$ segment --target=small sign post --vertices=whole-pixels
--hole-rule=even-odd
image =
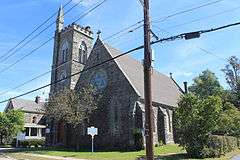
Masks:
[[[48,128],[46,128],[45,133],[48,134],[50,133],[50,129]]]
[[[92,152],[94,152],[94,136],[98,134],[98,128],[96,128],[92,126],[90,127],[88,127],[87,130],[87,134],[90,135],[91,135],[92,143]]]

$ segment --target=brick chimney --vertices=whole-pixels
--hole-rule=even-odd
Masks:
[[[188,92],[188,86],[187,82],[183,82],[184,84],[184,93],[187,94]]]
[[[41,102],[41,97],[40,96],[36,96],[35,99],[36,104],[37,103]]]

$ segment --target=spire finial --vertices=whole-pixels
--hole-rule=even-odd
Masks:
[[[59,32],[63,29],[64,25],[64,13],[62,5],[59,7],[58,14],[56,24],[56,30]]]
[[[97,38],[100,38],[101,31],[99,30],[98,29],[97,36],[98,34]]]
[[[170,72],[170,78],[173,78],[173,74],[174,73]]]

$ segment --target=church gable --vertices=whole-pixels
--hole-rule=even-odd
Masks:
[[[90,84],[94,85],[94,83],[98,89],[99,87],[101,91],[108,87],[120,88],[119,87],[123,88],[127,86],[133,89],[131,90],[137,94],[135,95],[138,95],[133,87],[129,81],[127,77],[123,71],[116,62],[117,61],[113,60],[93,68],[85,72],[81,73],[81,75],[78,81],[76,88],[78,90],[81,85],[86,84],[83,86]],[[88,68],[110,59],[113,58],[113,57],[104,43],[99,39],[98,38],[90,54],[85,67],[84,70]]]
[[[167,106],[176,107],[179,99],[182,92],[173,80],[169,77],[161,73],[154,69],[153,68],[152,75],[152,98],[153,102]],[[128,55],[124,55],[116,59],[115,60],[119,67],[121,69],[125,76],[131,84],[142,100],[144,100],[144,80],[143,65],[138,61],[134,59]],[[122,52],[106,44],[105,45],[112,57],[115,57],[121,54],[122,54]]]
[[[144,84],[143,65],[138,61],[134,59],[127,55],[124,55],[114,60],[101,65],[86,72],[92,72],[93,74],[93,70],[102,70],[103,67],[105,70],[109,70],[110,78],[116,77],[115,73],[118,76],[124,76],[124,78],[138,96],[144,101]],[[153,69],[152,82],[153,102],[167,106],[176,107],[179,99],[182,93],[178,86],[174,82],[170,77],[164,75]],[[97,40],[87,62],[85,69],[117,56],[123,53],[122,52],[108,45],[103,43],[99,38]],[[101,81],[102,83],[104,87],[105,79],[102,82],[100,78],[99,85]],[[86,81],[90,82],[92,76],[88,76],[89,79]],[[102,73],[98,77],[103,77]],[[115,66],[116,70],[112,73]],[[78,82],[81,83],[81,80]]]
[[[130,141],[132,144],[132,137],[129,136],[129,132],[132,131],[133,123],[132,124],[134,106],[139,97],[127,79],[124,74],[118,66],[115,61],[110,61],[99,66],[88,70],[86,69],[107,60],[112,58],[105,46],[102,42],[98,39],[95,44],[91,53],[83,70],[87,70],[81,74],[76,86],[76,90],[81,90],[81,88],[85,87],[91,84],[95,86],[101,95],[101,99],[98,103],[97,111],[95,112],[90,124],[98,128],[99,128],[99,139],[109,137],[106,141],[100,143],[106,143],[101,145],[109,146],[109,144],[116,144],[121,145],[128,144]]]

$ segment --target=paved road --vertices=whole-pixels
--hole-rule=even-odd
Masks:
[[[0,154],[0,160],[15,160],[15,159],[8,157],[3,154]]]

